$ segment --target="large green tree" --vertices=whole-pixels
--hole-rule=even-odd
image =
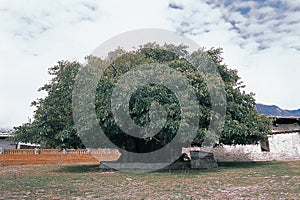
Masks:
[[[167,119],[162,129],[154,137],[137,138],[127,134],[122,131],[115,120],[111,111],[111,97],[113,90],[121,76],[135,67],[147,64],[162,64],[178,71],[185,76],[195,92],[199,106],[199,128],[196,136],[190,145],[201,146],[207,132],[210,121],[212,117],[210,95],[201,73],[185,58],[194,55],[188,53],[186,46],[147,44],[134,51],[126,52],[121,49],[110,52],[106,61],[92,56],[87,57],[87,63],[108,63],[105,70],[97,85],[95,106],[98,122],[107,137],[119,147],[134,152],[146,152],[160,148],[172,140],[176,133],[181,119],[180,106],[175,94],[167,88],[161,85],[149,84],[137,89],[132,95],[129,104],[130,116],[135,123],[140,126],[146,125],[150,122],[149,109],[153,104],[160,104],[167,112]],[[49,73],[54,77],[39,90],[48,92],[47,97],[36,100],[31,104],[36,107],[33,121],[15,128],[17,140],[39,143],[45,147],[80,148],[84,146],[75,127],[72,116],[72,92],[75,86],[75,77],[82,65],[77,62],[62,61],[55,66],[49,69]],[[255,99],[252,93],[248,94],[243,91],[244,85],[237,74],[236,70],[229,69],[223,62],[221,49],[200,50],[197,52],[205,52],[217,68],[224,83],[227,105],[224,128],[220,135],[220,144],[253,144],[265,139],[266,135],[270,131],[271,121],[257,112],[255,108]],[[92,127],[86,127],[87,130]]]
[[[42,147],[47,148],[80,148],[84,146],[77,134],[73,121],[72,114],[72,90],[74,86],[75,78],[81,64],[77,62],[59,61],[58,64],[53,67],[49,68],[49,74],[53,76],[53,79],[38,90],[47,92],[47,96],[33,101],[31,105],[36,107],[33,120],[18,127],[15,127],[15,134],[16,132],[15,140],[19,141],[37,143],[41,144]]]

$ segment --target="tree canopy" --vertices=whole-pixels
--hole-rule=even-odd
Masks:
[[[148,44],[129,52],[119,49],[109,53],[108,57],[111,61],[108,65],[98,83],[95,98],[95,105],[97,117],[100,126],[109,139],[120,148],[135,152],[145,152],[161,148],[173,139],[176,134],[181,118],[181,112],[178,100],[173,92],[163,85],[149,84],[137,89],[130,98],[129,107],[130,116],[137,125],[142,126],[150,123],[151,119],[149,110],[152,104],[160,104],[167,112],[167,119],[162,129],[154,137],[137,138],[127,134],[120,128],[115,120],[111,110],[111,98],[113,90],[121,76],[135,67],[147,64],[163,64],[183,74],[194,89],[199,105],[199,126],[196,137],[190,145],[201,146],[213,114],[211,110],[212,106],[207,86],[200,72],[182,55],[189,55],[187,47],[183,46]],[[49,93],[46,97],[33,101],[31,105],[36,107],[32,121],[15,128],[17,140],[28,142],[39,143],[44,147],[57,148],[80,148],[84,147],[74,123],[72,105],[72,92],[75,86],[76,75],[83,65],[77,62],[61,61],[56,65],[48,70],[53,79],[38,90]],[[227,105],[225,123],[219,139],[220,144],[253,144],[265,139],[270,130],[271,122],[268,118],[259,114],[255,108],[255,101],[253,92],[249,94],[242,90],[245,86],[238,75],[236,70],[229,69],[223,62],[222,49],[213,49],[207,50],[201,49],[197,51],[205,52],[215,64],[224,83]],[[91,56],[87,56],[87,63],[103,62],[103,59]]]

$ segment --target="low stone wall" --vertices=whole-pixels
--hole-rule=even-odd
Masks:
[[[300,160],[300,133],[282,133],[278,134],[268,135],[268,147],[269,151],[262,151],[261,144],[253,145],[236,145],[232,146],[228,145],[224,145],[214,148],[212,152],[216,161],[221,161],[219,162],[226,161],[268,161],[279,160],[277,161],[286,160]],[[190,158],[190,151],[199,151],[202,149],[198,147],[191,147],[189,148],[183,148],[181,153],[186,153]]]
[[[282,154],[288,157],[291,157],[300,156],[300,133],[288,133],[284,134],[277,134],[268,136],[269,145],[270,149],[270,152],[278,154]]]
[[[286,133],[282,134],[270,135],[268,136],[269,146],[270,151],[268,152],[261,150],[260,144],[256,145],[237,145],[233,146],[225,145],[218,147],[213,150],[214,156],[217,161],[261,161],[284,160],[300,160],[300,133]]]

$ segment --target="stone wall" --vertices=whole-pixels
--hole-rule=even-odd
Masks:
[[[214,156],[217,161],[261,161],[284,160],[296,160],[300,159],[300,133],[287,133],[283,134],[270,135],[268,136],[269,146],[270,151],[268,152],[261,150],[260,144],[256,145],[237,145],[233,146],[225,145],[218,147],[213,150]]]
[[[268,136],[268,137],[270,152],[278,154],[281,154],[289,157],[298,156],[300,155],[300,133],[288,133],[284,134],[280,134],[272,135]]]

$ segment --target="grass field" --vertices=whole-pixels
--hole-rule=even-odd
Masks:
[[[47,165],[28,165],[4,166],[0,167],[0,199],[300,199],[300,161],[291,161],[289,162],[270,162],[236,163],[219,163],[220,168],[213,170],[196,170],[186,171],[156,172],[141,174],[136,174],[113,171],[101,171],[97,165],[75,165],[69,166]]]

